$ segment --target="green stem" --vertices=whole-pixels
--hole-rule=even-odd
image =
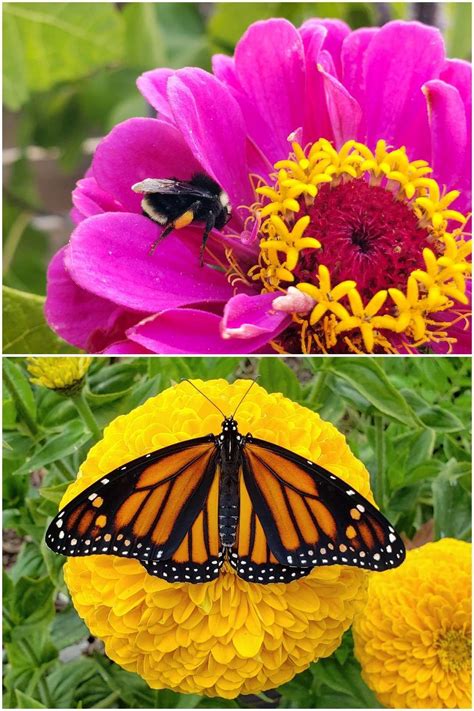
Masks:
[[[120,692],[114,691],[105,698],[95,705],[93,708],[113,708],[114,702],[120,698]]]
[[[83,421],[90,431],[96,441],[100,440],[102,436],[101,432],[90,407],[85,398],[83,389],[81,392],[71,396],[71,398],[79,413]]]
[[[19,244],[23,235],[31,220],[32,216],[29,212],[22,212],[14,222],[6,239],[3,257],[3,274],[5,275],[9,270]]]
[[[385,441],[384,434],[384,417],[380,414],[376,414],[374,417],[375,429],[375,443],[376,465],[376,470],[374,492],[375,498],[378,504],[383,508],[385,503],[385,494],[384,479],[386,463]]]

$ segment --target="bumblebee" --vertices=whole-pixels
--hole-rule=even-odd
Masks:
[[[203,265],[203,257],[206,244],[210,232],[213,228],[222,229],[226,223],[230,220],[232,213],[228,195],[214,180],[204,173],[195,173],[188,182],[175,179],[160,179],[148,178],[132,186],[132,190],[144,195],[141,204],[143,214],[165,228],[149,249],[151,255],[160,242],[175,229],[180,229],[194,222],[205,222],[200,255],[200,264]]]

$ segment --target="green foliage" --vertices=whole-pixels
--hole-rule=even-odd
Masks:
[[[75,348],[64,342],[53,333],[46,322],[44,314],[44,306],[45,298],[34,294],[19,291],[3,286],[3,353],[7,354],[12,353],[70,353],[79,352]]]
[[[61,82],[74,80],[87,75],[98,67],[114,62],[119,58],[122,50],[123,36],[122,28],[112,4],[106,3],[8,3],[4,9],[4,56],[7,64],[4,68],[5,83],[4,100],[9,109],[19,109],[32,92],[44,91]]]
[[[352,449],[369,469],[378,504],[408,539],[433,518],[436,537],[470,538],[470,387],[471,367],[470,358],[224,358],[128,358],[96,358],[88,374],[84,396],[100,428],[183,378],[219,378],[256,377],[268,391],[279,391],[331,421],[345,434]],[[22,539],[21,551],[4,576],[4,631],[6,655],[4,705],[8,708],[177,708],[242,707],[243,701],[230,702],[150,689],[138,676],[125,672],[99,652],[89,649],[88,631],[72,607],[62,577],[63,557],[54,554],[44,545],[44,534],[69,482],[73,480],[92,443],[92,435],[70,399],[29,383],[23,359],[5,358],[4,363],[4,525]],[[363,682],[348,633],[337,651],[280,688],[280,708],[377,708],[377,700]]]

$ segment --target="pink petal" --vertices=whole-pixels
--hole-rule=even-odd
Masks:
[[[102,351],[102,354],[118,355],[133,354],[151,354],[154,352],[145,348],[138,343],[134,342],[130,340],[125,340],[113,343]]]
[[[288,156],[289,150],[287,138],[290,133],[303,124],[304,116],[305,64],[303,43],[297,30],[285,19],[272,19],[267,21],[257,22],[250,26],[237,44],[235,52],[235,68],[237,76],[259,119],[252,127],[251,138],[260,146],[267,157],[272,163]]]
[[[160,228],[147,218],[129,213],[109,213],[89,218],[81,223],[73,232],[66,260],[66,266],[76,283],[96,295],[127,308],[151,313],[175,306],[209,302],[224,302],[230,297],[231,289],[224,274],[205,266],[201,268],[199,262],[200,230],[184,229],[182,235],[171,234],[159,244],[153,255],[149,255],[149,249],[159,233]]]
[[[288,313],[298,313],[302,314],[307,313],[313,308],[316,303],[312,297],[296,288],[297,287],[289,286],[286,292],[274,298],[272,305],[273,310]]]
[[[327,35],[327,29],[316,21],[308,21],[301,27],[300,32],[304,43],[306,64],[305,81],[305,94],[304,141],[303,145],[309,142],[313,142],[322,137],[333,140],[332,126],[327,107],[323,79],[318,69],[322,47]]]
[[[307,21],[301,26],[300,31],[306,33],[313,31],[318,31],[319,28],[324,28],[325,32],[325,37],[322,49],[328,51],[332,58],[334,64],[336,76],[340,79],[342,76],[341,53],[344,40],[351,34],[351,30],[347,24],[337,19],[317,19]]]
[[[117,125],[99,144],[93,159],[93,172],[99,187],[121,203],[127,211],[141,213],[141,195],[132,191],[132,185],[147,178],[167,178],[174,177],[182,179],[189,179],[193,173],[200,170],[201,166],[192,154],[177,129],[170,124],[156,119],[146,118],[134,118]]]
[[[362,116],[362,112],[358,103],[336,77],[331,75],[320,66],[320,71],[324,81],[326,100],[328,112],[337,149],[341,148],[346,141],[357,137]]]
[[[142,95],[149,103],[158,112],[159,118],[166,120],[172,119],[172,113],[167,96],[167,83],[169,78],[175,74],[175,70],[167,68],[159,68],[143,73],[137,80],[137,86]]]
[[[188,68],[178,71],[168,82],[168,96],[175,120],[190,150],[202,166],[205,172],[214,177],[228,194],[232,205],[250,204],[253,200],[245,158],[246,154],[246,132],[242,115],[237,102],[228,88],[213,76],[200,69]]]
[[[221,337],[220,330],[221,318],[217,315],[196,309],[171,309],[144,320],[132,328],[127,332],[128,338],[155,353],[166,354],[237,354],[254,352],[266,344],[269,339],[267,333],[246,341],[238,340],[225,340]]]
[[[212,56],[212,70],[217,79],[218,79],[232,89],[237,95],[243,91],[236,74],[234,58],[221,54],[216,54]]]
[[[275,292],[251,296],[244,294],[239,294],[231,298],[225,306],[221,327],[221,333],[224,339],[251,339],[260,336],[264,336],[267,343],[284,330],[291,320],[287,314],[281,311],[275,311],[272,306],[275,298]]]
[[[341,52],[342,72],[343,82],[348,91],[359,103],[363,101],[366,89],[365,82],[365,55],[369,46],[375,35],[379,32],[379,28],[363,28],[350,33],[344,41]],[[364,139],[367,131],[367,117],[363,114],[360,121],[358,138]]]
[[[437,77],[444,64],[444,45],[441,33],[437,29],[414,22],[393,21],[383,26],[374,36],[365,53],[365,98],[362,107],[367,116],[368,124],[367,142],[374,148],[378,139],[384,139],[394,147],[406,146],[410,159],[430,159],[430,135],[422,87],[429,80]]]
[[[454,86],[459,92],[464,104],[468,118],[468,126],[470,127],[472,108],[472,65],[467,61],[455,59],[447,59],[440,75],[440,79]]]
[[[470,192],[470,150],[463,102],[457,89],[440,80],[434,80],[426,83],[423,88],[426,98],[432,136],[432,159],[431,164],[434,170],[434,176],[440,185],[446,185],[447,190],[463,188],[464,193],[463,198],[469,200],[466,189]],[[454,209],[458,209],[455,202]]]
[[[72,194],[72,198],[75,209],[74,215],[80,216],[76,223],[88,217],[106,212],[124,211],[124,207],[108,193],[99,187],[94,177],[88,177],[78,181]]]
[[[115,337],[122,335],[135,319],[137,321],[143,318],[144,313],[127,312],[122,308],[83,289],[74,282],[65,267],[64,259],[67,248],[63,248],[58,251],[49,264],[47,278],[47,295],[45,307],[46,320],[54,331],[66,341],[89,352],[99,352]],[[123,329],[119,327],[123,322]]]

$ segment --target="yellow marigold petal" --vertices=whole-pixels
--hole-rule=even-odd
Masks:
[[[234,646],[240,656],[246,658],[253,658],[259,651],[263,641],[264,635],[263,631],[257,635],[252,634],[246,629],[242,628],[234,633],[232,640]]]

